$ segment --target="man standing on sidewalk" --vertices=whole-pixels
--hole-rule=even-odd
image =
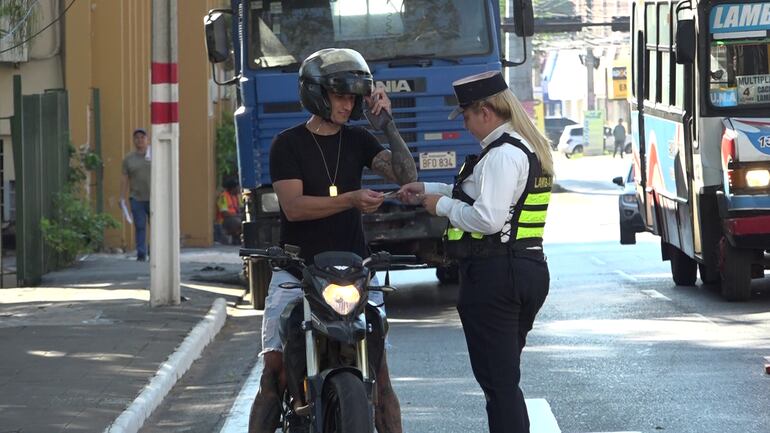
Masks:
[[[618,122],[613,131],[614,141],[614,146],[613,159],[619,151],[621,159],[623,158],[624,149],[625,145],[626,134],[626,130],[623,125],[623,120],[621,117]]]
[[[124,158],[122,165],[121,192],[121,201],[130,203],[130,207],[135,228],[135,239],[138,261],[147,261],[147,225],[150,213],[150,192],[151,164],[147,133],[144,129],[139,128],[133,131],[133,142],[135,149]]]

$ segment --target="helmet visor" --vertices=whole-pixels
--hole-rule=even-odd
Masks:
[[[373,85],[373,81],[371,77],[361,76],[353,76],[347,75],[345,76],[332,76],[325,79],[324,86],[327,90],[339,94],[351,94],[361,96],[368,96],[372,93]]]

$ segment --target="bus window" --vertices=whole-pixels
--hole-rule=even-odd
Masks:
[[[647,48],[646,51],[646,73],[645,100],[654,102],[658,100],[659,74],[657,48],[657,29],[656,8],[654,3],[649,3],[645,5],[645,31]]]
[[[638,74],[636,68],[639,61],[639,54],[637,50],[638,37],[637,26],[638,26],[636,14],[636,3],[633,3],[631,11],[631,35],[632,39],[631,54],[631,93],[635,101],[637,96],[637,88],[636,83],[638,78]]]
[[[713,105],[722,107],[729,106],[743,106],[770,103],[770,71],[768,67],[768,40],[753,41],[745,40],[717,40],[712,43],[710,49],[710,66],[709,77],[710,98]]]
[[[685,70],[683,64],[674,63],[672,83],[681,83],[674,86],[673,98],[673,105],[681,109],[684,109],[684,95],[685,85],[684,76]],[[677,27],[677,20],[675,16],[672,22],[672,35],[676,35]],[[672,46],[675,46],[675,41],[672,37]],[[672,4],[672,9],[676,9],[676,4]]]
[[[670,24],[671,16],[669,3],[662,3],[658,5],[658,29],[659,33],[658,40],[658,56],[660,71],[660,91],[657,100],[663,104],[667,105],[671,105],[670,95],[671,87],[671,56],[670,52],[671,48]]]

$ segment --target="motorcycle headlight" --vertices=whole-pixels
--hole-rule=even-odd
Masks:
[[[330,284],[323,289],[322,294],[325,301],[330,306],[338,313],[342,315],[347,315],[357,306],[361,298],[361,294],[358,288],[353,285],[340,286],[335,284]]]

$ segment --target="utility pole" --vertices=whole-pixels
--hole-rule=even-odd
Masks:
[[[180,272],[179,179],[179,151],[177,43],[177,0],[152,0],[152,18],[151,115],[152,119],[151,176],[151,221],[150,290],[150,306],[176,305],[180,303]]]
[[[595,109],[595,101],[594,76],[594,72],[597,65],[596,62],[599,60],[594,56],[592,47],[587,47],[584,59],[585,66],[587,70],[587,110],[591,111]]]

